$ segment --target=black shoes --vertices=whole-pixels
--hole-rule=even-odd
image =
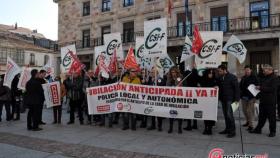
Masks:
[[[190,126],[186,126],[188,127],[182,128],[187,131],[191,131],[192,129],[192,127]]]
[[[151,126],[146,129],[148,130],[153,130],[157,129],[153,126]]]
[[[228,134],[230,133],[226,130],[219,132],[219,134]]]
[[[74,122],[72,121],[70,121],[66,124],[71,125],[69,124],[74,124]]]
[[[212,130],[210,129],[206,129],[203,131],[203,135],[212,135]]]
[[[248,132],[250,133],[257,134],[261,134],[262,133],[261,130],[255,129]]]
[[[44,129],[41,128],[34,128],[36,129],[32,129],[32,131],[40,131]]]
[[[41,121],[39,124],[40,125],[46,125],[46,123]]]
[[[169,129],[168,132],[170,134],[174,131],[171,129]]]
[[[126,130],[130,128],[127,127],[123,127],[122,130]]]
[[[182,129],[178,129],[178,134],[182,134]]]
[[[232,138],[236,136],[236,133],[234,132],[232,133],[228,133],[227,138]]]
[[[249,126],[249,123],[247,122],[241,126],[245,127]]]
[[[276,135],[276,133],[272,132],[268,134],[268,137],[275,137]]]
[[[252,131],[253,129],[253,127],[249,126],[247,130],[248,131]]]

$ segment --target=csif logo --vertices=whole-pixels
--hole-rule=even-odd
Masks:
[[[145,107],[144,114],[149,114],[153,112],[154,111],[153,107],[147,107],[146,109]]]
[[[198,55],[200,58],[204,59],[209,57],[214,53],[215,53],[221,49],[222,47],[222,46],[218,44],[218,40],[214,39],[213,39],[206,41],[203,45],[201,51]]]
[[[162,30],[162,29],[158,27],[154,29],[149,33],[149,34],[145,42],[145,46],[147,49],[151,49],[155,47],[158,43],[160,41],[166,36],[166,34],[161,32]]]
[[[240,43],[235,43],[227,47],[227,50],[230,52],[232,52],[236,54],[241,56],[245,54],[243,51],[244,50],[244,46]]]
[[[109,43],[106,49],[107,55],[112,55],[115,48],[119,49],[118,48],[121,46],[121,42],[120,44],[117,39],[114,39],[110,42]]]
[[[62,61],[62,65],[65,67],[69,66],[71,63],[72,59],[71,55],[72,51],[69,50],[68,53],[67,52]]]
[[[143,58],[144,54],[144,44],[142,44],[138,49],[136,52],[137,59],[138,58]]]

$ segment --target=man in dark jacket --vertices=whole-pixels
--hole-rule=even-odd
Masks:
[[[40,114],[41,106],[43,103],[45,99],[44,96],[44,92],[41,84],[38,80],[39,75],[38,70],[34,69],[31,72],[31,78],[26,84],[26,91],[24,99],[24,103],[26,104],[29,109],[27,116],[27,129],[29,130],[38,131],[43,129],[41,128],[39,128],[40,118]]]
[[[277,95],[277,115],[278,113],[277,121],[280,121],[280,76],[278,76],[278,82]]]
[[[12,107],[12,119],[17,120],[21,119],[20,118],[20,105],[21,105],[20,103],[22,92],[21,90],[17,88],[19,80],[20,74],[17,74],[14,78],[11,84],[11,88],[12,100],[11,99]],[[14,118],[14,116],[16,113],[16,118]]]
[[[276,114],[277,94],[277,86],[278,82],[279,82],[277,77],[273,72],[273,68],[269,65],[264,65],[263,68],[264,78],[262,78],[260,82],[260,86],[256,86],[258,87],[256,88],[260,90],[259,99],[260,97],[259,112],[259,118],[257,127],[252,131],[250,133],[262,134],[261,133],[261,131],[267,119],[269,120],[269,126],[270,132],[269,137],[275,137],[276,131]]]
[[[219,87],[219,100],[221,101],[222,105],[223,112],[225,120],[225,123],[226,127],[224,131],[220,132],[220,134],[227,134],[227,137],[230,138],[234,137],[236,135],[235,130],[235,121],[231,104],[235,102],[239,102],[240,98],[239,88],[238,81],[236,76],[228,72],[226,67],[225,65],[221,65],[218,67],[218,71],[219,77],[217,81],[217,83]]]
[[[11,95],[10,89],[6,86],[3,85],[4,80],[4,76],[1,76],[0,81],[0,122],[2,121],[2,117],[1,119],[2,114],[3,106],[5,106],[6,114],[6,120],[9,121],[11,120],[10,103],[11,97],[10,95]]]
[[[46,74],[46,70],[40,70],[39,75],[37,79],[41,84],[44,84],[48,82],[45,80]],[[41,125],[45,125],[46,123],[42,121],[42,114],[43,110],[44,102],[40,105],[39,117],[40,119],[39,124]]]
[[[69,102],[70,108],[70,119],[68,123],[66,124],[73,124],[75,120],[75,111],[76,107],[78,110],[78,114],[81,126],[83,123],[83,115],[82,102],[84,98],[83,89],[83,80],[81,76],[77,73],[75,73],[74,72],[73,77],[70,83],[68,83],[68,87],[70,96],[70,104]]]
[[[251,93],[248,89],[248,87],[252,84],[256,86],[260,85],[256,76],[252,74],[252,70],[251,70],[250,66],[246,65],[244,69],[244,74],[245,74],[242,78],[240,82],[241,101],[242,101],[243,112],[245,116],[246,119],[246,123],[242,126],[247,127],[248,127],[248,131],[254,130],[253,129],[254,111],[254,105],[256,100],[255,96],[251,94]]]

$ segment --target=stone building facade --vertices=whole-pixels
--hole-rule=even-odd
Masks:
[[[226,42],[232,34],[237,35],[244,43],[248,51],[246,62],[241,65],[232,55],[223,54],[223,60],[227,63],[230,70],[239,74],[245,64],[251,64],[255,69],[259,68],[262,64],[272,64],[276,69],[280,69],[280,57],[279,53],[280,41],[280,0],[188,0],[188,11],[186,17],[186,11],[185,0],[173,0],[173,5],[170,17],[168,21],[168,52],[174,62],[179,61],[186,33],[191,37],[194,25],[198,25],[201,31],[224,31],[224,42]],[[88,67],[92,67],[93,63],[94,46],[102,45],[103,35],[107,33],[122,32],[124,50],[127,50],[129,45],[134,44],[135,37],[143,35],[144,21],[164,17],[169,17],[168,12],[168,0],[54,0],[58,5],[59,10],[58,33],[58,43],[60,47],[70,44],[75,43],[77,48],[79,57]]]
[[[47,49],[33,43],[36,41],[31,41],[24,39],[20,36],[19,35],[14,33],[16,30],[15,28],[12,32],[8,30],[1,25],[0,30],[0,74],[5,74],[6,70],[7,57],[9,57],[16,63],[20,66],[28,66],[32,68],[41,69],[48,61],[52,59],[53,63],[57,63],[56,59],[56,54],[54,50],[52,49]],[[55,64],[52,66],[56,66]]]

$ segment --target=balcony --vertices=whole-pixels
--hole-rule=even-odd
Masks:
[[[241,34],[254,32],[258,33],[259,32],[267,32],[275,30],[280,30],[280,14],[269,14],[267,23],[264,27],[262,27],[260,22],[257,26],[253,18],[246,18],[230,19],[225,22],[226,27],[221,27],[223,28],[227,28],[223,30],[225,35],[234,33],[237,34]],[[167,34],[168,32],[168,39],[180,40],[184,40],[184,38],[186,34],[191,37],[192,35],[192,31],[195,25],[197,25],[198,26],[200,31],[211,31],[213,30],[211,24],[211,22],[206,22],[202,23],[198,23],[189,25],[168,27]],[[136,37],[139,36],[144,36],[144,31],[138,31],[140,32],[135,32],[131,35],[132,39],[127,40],[123,40],[123,44],[125,45],[129,45],[135,42]],[[97,37],[99,38],[91,38],[90,40],[90,44],[88,48],[93,48],[97,46],[103,45],[102,37]],[[64,46],[75,43],[77,49],[84,49],[82,40],[78,41],[74,41],[66,43],[59,45],[59,47]],[[124,38],[123,34],[121,38]]]

